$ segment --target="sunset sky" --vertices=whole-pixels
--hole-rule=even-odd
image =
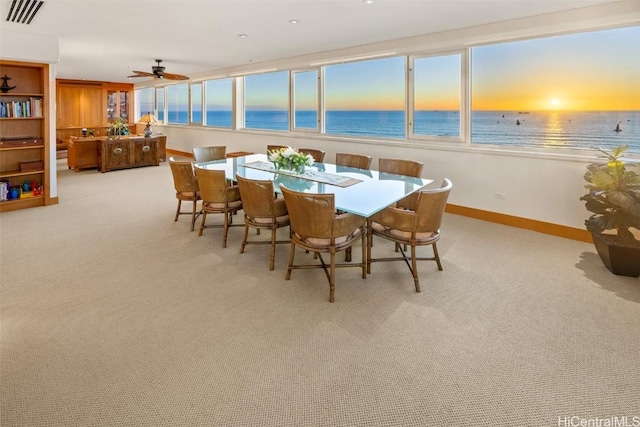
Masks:
[[[640,26],[621,29],[554,37],[480,47],[472,49],[473,85],[473,108],[484,110],[640,110]]]
[[[472,48],[472,98],[474,110],[640,110],[640,26],[625,28],[491,45]],[[325,70],[326,110],[402,110],[404,106],[404,57],[394,57],[374,60],[327,66]],[[416,64],[416,109],[421,110],[459,109],[459,59],[454,55],[435,58],[421,59],[425,65]],[[286,72],[280,72],[267,75],[247,77],[249,88],[261,88],[247,92],[249,105],[288,107]],[[299,109],[315,108],[315,100],[309,100],[299,93],[295,102]],[[308,76],[311,89],[315,89],[315,82]],[[299,85],[304,82],[306,76],[300,76]]]

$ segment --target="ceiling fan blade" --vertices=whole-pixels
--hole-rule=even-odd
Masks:
[[[171,80],[189,80],[189,77],[182,75],[164,72],[163,75],[162,73],[163,78]]]
[[[129,78],[136,77],[154,77],[154,74],[146,72],[134,70],[131,71],[136,74],[128,76]]]

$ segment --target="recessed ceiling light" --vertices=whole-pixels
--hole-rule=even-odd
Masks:
[[[289,23],[293,24],[297,24],[301,21],[294,19],[290,20],[289,19]]]
[[[363,3],[368,4],[372,4],[373,2],[373,0],[362,0]]]
[[[238,37],[243,38],[245,38],[249,36],[246,34],[238,34]]]

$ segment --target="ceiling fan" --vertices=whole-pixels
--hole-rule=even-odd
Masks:
[[[165,67],[161,65],[162,59],[156,59],[157,65],[152,66],[152,72],[148,72],[133,70],[134,75],[127,76],[130,78],[141,77],[152,77],[161,79],[178,80],[187,80],[190,78],[183,75],[168,73],[164,71]]]

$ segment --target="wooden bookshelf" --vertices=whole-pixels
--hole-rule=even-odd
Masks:
[[[7,75],[10,79],[7,84],[16,88],[5,93],[0,93],[0,102],[4,103],[5,110],[0,119],[0,181],[8,183],[8,188],[23,188],[26,181],[35,183],[38,191],[25,192],[21,191],[18,198],[0,201],[0,212],[53,204],[54,202],[50,196],[50,189],[49,116],[49,64],[43,64],[0,60],[0,77]],[[21,106],[8,114],[5,107],[17,105]],[[37,102],[39,107],[35,108]]]

